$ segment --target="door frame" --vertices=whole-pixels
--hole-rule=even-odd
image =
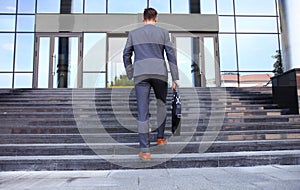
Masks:
[[[205,72],[205,68],[204,45],[204,38],[214,38],[214,49],[215,69],[215,73],[216,87],[220,87],[221,85],[220,70],[219,51],[218,38],[218,34],[216,33],[171,33],[171,36],[174,47],[174,50],[177,57],[177,49],[176,38],[179,37],[190,37],[199,38],[199,44],[200,50],[199,54],[200,64],[201,86],[202,87],[206,87]]]
[[[34,54],[35,57],[34,60],[33,83],[33,88],[38,88],[38,78],[39,58],[40,38],[43,37],[49,37],[50,41],[49,54],[49,71],[48,88],[53,88],[53,82],[54,78],[53,76],[53,72],[55,72],[54,63],[54,55],[53,57],[54,49],[55,37],[78,37],[78,60],[77,81],[77,88],[82,88],[82,76],[83,66],[82,62],[83,58],[82,59],[83,53],[83,34],[81,33],[35,33],[35,37]]]

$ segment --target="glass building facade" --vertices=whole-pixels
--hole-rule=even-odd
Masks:
[[[64,6],[70,6],[69,13],[73,15],[99,15],[137,14],[143,12],[144,7],[154,7],[160,14],[181,15],[199,14],[206,15],[217,15],[219,22],[219,32],[195,32],[185,35],[178,33],[170,34],[177,49],[185,49],[177,52],[178,61],[186,62],[187,67],[183,65],[179,67],[183,75],[183,86],[261,86],[267,83],[272,76],[273,64],[275,60],[271,57],[276,54],[276,50],[280,50],[280,28],[278,4],[277,0],[165,0],[68,0],[63,4],[58,0],[0,0],[0,88],[55,88],[58,84],[56,68],[60,58],[59,53],[60,41],[63,37],[68,39],[69,87],[75,88],[79,87],[88,88],[95,87],[102,88],[114,86],[132,85],[121,77],[124,72],[122,61],[122,50],[126,41],[126,35],[111,34],[106,31],[88,32],[84,31],[67,33],[61,32],[56,34],[36,31],[36,15],[64,13]],[[195,78],[203,74],[201,70],[205,66],[205,78],[198,83]],[[198,53],[202,56],[195,59],[195,44],[200,43]],[[199,74],[193,65],[198,60],[200,69]],[[94,53],[90,49],[97,49]],[[215,62],[217,66],[212,66]]]

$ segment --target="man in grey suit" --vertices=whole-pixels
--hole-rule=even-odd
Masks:
[[[170,40],[168,31],[159,27],[155,26],[157,19],[157,11],[152,8],[146,8],[143,17],[144,26],[129,32],[127,42],[123,54],[123,60],[127,75],[130,80],[134,78],[136,96],[137,98],[138,118],[137,120],[139,136],[139,140],[141,151],[138,156],[144,160],[150,160],[151,156],[150,151],[149,128],[149,95],[151,87],[153,88],[157,102],[157,122],[158,126],[157,131],[157,145],[164,145],[168,142],[164,137],[164,133],[166,122],[166,100],[168,89],[168,74],[164,54],[166,52],[167,57],[172,77],[172,89],[174,90],[178,85],[179,78],[176,58],[172,44]],[[134,51],[134,64],[132,64],[132,57]]]

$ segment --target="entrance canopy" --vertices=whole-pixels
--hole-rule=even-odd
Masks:
[[[36,14],[36,32],[96,32],[119,33],[125,33],[129,31],[139,27],[143,24],[142,21],[142,14],[74,14]],[[218,15],[211,14],[207,15],[199,14],[158,14],[158,21],[157,25],[170,31],[171,32],[218,32],[219,28]]]

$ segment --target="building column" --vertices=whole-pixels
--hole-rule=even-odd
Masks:
[[[281,25],[282,41],[282,53],[284,69],[286,71],[297,68],[300,68],[299,52],[300,50],[300,28],[299,23],[300,13],[299,9],[300,5],[300,1],[298,0],[279,0],[280,20]]]
[[[61,88],[67,88],[68,86],[68,82],[69,62],[69,37],[59,37],[59,40],[58,45],[59,43],[58,52],[59,55],[58,60],[57,70],[58,76],[57,74],[58,86],[56,87]],[[72,2],[72,0],[61,0],[60,9],[60,14],[71,14]]]

